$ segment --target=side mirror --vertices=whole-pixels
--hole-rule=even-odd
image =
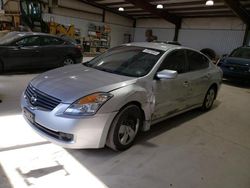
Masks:
[[[176,78],[178,74],[177,71],[172,70],[168,70],[166,69],[164,70],[163,70],[157,73],[157,78],[162,79],[172,79]]]
[[[21,47],[22,49],[23,45],[18,43],[15,43],[16,48],[20,49]]]

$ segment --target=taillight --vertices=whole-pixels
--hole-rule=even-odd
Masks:
[[[74,47],[82,53],[82,49],[81,45],[77,45]]]

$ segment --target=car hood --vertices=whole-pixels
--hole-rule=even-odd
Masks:
[[[102,71],[87,67],[81,64],[78,64],[52,70],[44,73],[38,76],[31,81],[31,84],[37,89],[51,96],[55,97],[59,99],[64,103],[71,103],[85,96],[95,92],[107,92],[135,83],[137,80],[137,78],[123,76]]]
[[[239,58],[233,57],[227,57],[224,62],[228,63],[226,64],[237,65],[250,66],[250,59]]]

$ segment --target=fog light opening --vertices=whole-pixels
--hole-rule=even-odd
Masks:
[[[71,134],[59,132],[59,139],[65,141],[67,141],[68,142],[73,140],[73,134]]]

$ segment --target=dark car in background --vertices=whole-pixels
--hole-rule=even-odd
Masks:
[[[81,47],[72,41],[65,38],[43,33],[23,32],[10,32],[0,39],[0,72],[17,71],[26,71],[46,69],[50,69],[70,64],[81,63],[82,59],[82,52]]]
[[[222,58],[219,62],[218,65],[222,69],[223,73],[223,77],[226,78],[233,80],[247,81],[248,83],[250,80],[250,47],[240,47],[234,50],[233,50],[231,54]]]

